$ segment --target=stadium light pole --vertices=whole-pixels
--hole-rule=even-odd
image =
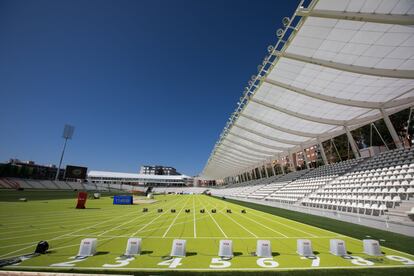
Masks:
[[[68,138],[69,139],[72,139],[75,127],[71,125],[66,124],[64,127],[64,128],[62,136],[65,140],[63,148],[61,155],[59,164],[55,178],[55,181],[58,181],[59,177],[60,170],[67,143]]]

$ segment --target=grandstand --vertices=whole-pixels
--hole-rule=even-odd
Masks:
[[[414,73],[410,60],[414,51],[404,57],[400,54],[411,49],[413,15],[408,9],[413,3],[404,6],[402,2],[368,1],[311,1],[308,6],[302,1],[293,17],[284,19],[284,28],[278,30],[278,42],[268,48],[269,53],[258,68],[257,74],[252,77],[214,148],[202,173],[204,177],[224,179],[228,189],[212,189],[215,195],[322,215],[408,234],[414,233],[410,210],[414,207],[412,179],[412,151],[397,133],[390,116],[414,105],[412,92]],[[392,144],[384,146],[396,149],[366,156],[355,140],[354,132],[379,120],[384,123]],[[327,158],[325,144],[338,136],[345,137],[352,152],[352,157],[345,161],[335,163]],[[305,149],[317,146],[323,164],[312,168]],[[306,167],[296,173],[298,156],[303,156]],[[282,165],[282,174],[275,173],[275,164],[283,164],[284,160],[288,162],[286,168]],[[285,170],[294,171],[285,174]]]
[[[268,47],[268,53],[249,82],[212,151],[199,178],[225,183],[216,187],[190,187],[193,178],[183,175],[163,176],[90,171],[87,181],[78,182],[26,179],[7,177],[0,179],[0,186],[9,204],[3,204],[7,213],[0,214],[6,228],[0,230],[0,259],[29,254],[38,239],[53,241],[51,254],[21,259],[18,264],[4,266],[9,270],[78,271],[82,272],[181,271],[260,271],[324,269],[391,268],[397,274],[412,274],[414,266],[414,150],[411,140],[399,134],[405,129],[408,137],[414,103],[414,1],[390,0],[302,0],[291,17],[282,19],[283,27],[277,31],[278,42]],[[377,122],[382,122],[387,133],[378,133],[385,145],[365,145],[361,138],[362,129],[367,126],[374,128]],[[103,199],[88,199],[87,213],[73,208],[74,191],[103,192]],[[97,239],[100,254],[75,255],[83,238]],[[125,245],[129,238],[142,238],[142,253],[133,255],[125,253]],[[113,197],[132,193],[139,205],[117,206]],[[147,198],[136,196],[136,191],[145,192],[149,186],[156,197],[149,203]],[[406,129],[395,123],[395,116],[408,113]],[[345,140],[346,156],[341,155],[334,142],[335,138]],[[68,197],[56,200],[45,195],[39,195],[39,191],[59,193]],[[259,245],[263,243],[273,247],[269,254],[261,257]],[[332,245],[347,244],[342,255],[335,254]],[[34,217],[20,207],[22,203],[32,207]],[[327,143],[333,144],[330,154],[327,149]],[[309,147],[316,156],[308,157]],[[24,195],[24,203],[15,199]],[[303,244],[310,246],[306,255]],[[333,274],[348,273],[337,270]],[[29,234],[26,221],[31,225]],[[53,207],[46,211],[45,205]]]

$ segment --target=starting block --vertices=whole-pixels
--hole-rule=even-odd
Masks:
[[[158,213],[164,212],[163,211],[163,209],[158,209]]]
[[[302,256],[307,257],[314,257],[311,241],[310,240],[302,239],[298,239],[297,242],[297,253]]]
[[[175,209],[171,209],[171,213],[175,213],[177,211]]]
[[[212,213],[216,213],[216,209],[212,209],[211,211]]]
[[[242,212],[241,213],[245,214],[246,212],[246,210],[244,209],[240,211]]]
[[[186,214],[187,213],[190,213],[190,209],[185,209]]]
[[[81,241],[79,252],[77,256],[75,257],[80,258],[84,258],[95,255],[96,254],[97,240],[96,238],[86,238]]]
[[[271,242],[268,240],[257,240],[256,255],[256,256],[264,258],[271,258],[272,256]]]
[[[219,257],[227,259],[229,259],[233,258],[234,255],[233,254],[232,240],[220,240],[219,249],[219,254],[218,252]]]
[[[227,209],[226,212],[228,213],[232,213],[231,209]]]
[[[127,242],[126,253],[123,255],[128,256],[140,255],[141,251],[141,241],[143,241],[139,238],[129,238]]]
[[[364,253],[371,256],[382,256],[382,255],[379,243],[377,240],[369,239],[364,239],[363,242]]]
[[[202,209],[201,208],[200,213],[205,213],[205,211],[206,210]]]
[[[330,253],[337,256],[346,256],[347,254],[345,243],[343,240],[335,239],[331,239],[330,242]]]
[[[148,212],[148,208],[143,208],[142,211],[144,212]]]
[[[173,241],[172,248],[170,256],[173,257],[185,257],[186,255],[186,240],[174,239]]]

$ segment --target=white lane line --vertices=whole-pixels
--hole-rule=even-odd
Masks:
[[[266,271],[282,271],[301,270],[305,270],[314,271],[328,269],[341,269],[350,270],[367,269],[366,266],[345,266],[330,266],[308,267],[294,267],[260,268],[245,268],[241,267],[233,268],[220,268],[220,271],[251,271],[255,272]],[[117,271],[115,270],[136,272],[143,271],[171,271],[171,268],[163,268],[159,267],[145,268],[142,267],[138,268],[132,268],[124,267],[120,268],[113,267],[109,268],[105,268],[105,270],[110,270]],[[35,269],[43,269],[47,271],[55,269],[53,267],[45,266],[6,266],[5,268],[15,271],[16,268]],[[405,268],[412,268],[412,265],[395,265],[392,264],[388,265],[378,265],[371,267],[376,269]],[[174,268],[174,270],[179,271],[194,271],[198,272],[203,271],[216,271],[217,273],[217,268],[213,269],[204,267],[197,268]],[[82,267],[83,270],[102,270],[102,267]],[[73,271],[74,267],[59,267],[59,270]],[[335,275],[335,271],[331,271],[333,272],[329,275]]]
[[[306,234],[307,235],[314,237],[318,237],[318,236],[307,232],[291,226],[287,225],[276,220],[273,220],[268,218],[264,216],[261,216],[255,213],[255,212],[259,212],[261,213],[263,212],[250,208],[249,209],[253,211],[251,212],[250,213],[256,216],[267,220],[284,226],[288,228],[292,229],[296,231],[299,231]],[[276,215],[274,215],[266,213],[265,214],[277,217],[278,218],[280,218]],[[232,203],[232,204],[237,205],[237,204]],[[310,226],[308,225],[307,225],[308,227]],[[296,221],[291,221],[294,222]],[[218,200],[217,198],[216,200]],[[304,225],[306,225],[305,223]],[[317,229],[319,229],[318,227]],[[323,230],[322,228],[321,230]],[[336,232],[335,234],[337,234]]]
[[[226,234],[214,218],[208,210],[208,208],[206,208],[204,204],[202,204],[205,209],[209,215],[212,219],[213,221],[216,225],[220,231],[221,231],[225,238],[229,238],[228,237]],[[199,201],[201,202],[200,198]]]
[[[124,215],[119,217],[114,217],[111,219],[109,219],[99,223],[86,227],[76,230],[66,234],[63,234],[54,238],[48,240],[50,241],[54,240],[58,240],[62,237],[66,236],[67,235],[73,234],[77,232],[91,228],[113,220],[117,219],[130,215],[130,213],[128,213]],[[9,256],[11,254],[25,250],[30,248],[37,243],[33,243],[32,245],[10,252],[7,253],[0,256],[0,258],[5,256]]]
[[[167,213],[168,212],[164,212],[162,213],[149,222],[139,229],[130,235],[132,237],[133,237],[142,230],[146,228],[146,227],[150,225],[156,220],[160,217]],[[178,201],[179,200],[174,200],[171,202],[175,202],[174,203]],[[168,206],[170,206],[174,204],[172,203],[173,204],[168,204]],[[166,208],[167,210],[167,207],[163,207]]]
[[[272,236],[268,237],[264,236],[260,236],[261,239],[282,239],[280,240],[287,239],[316,239],[313,237],[306,236],[286,237],[276,237]],[[213,236],[203,237],[199,237],[195,238],[191,236],[188,237],[182,236],[178,237],[166,237],[163,239],[173,239],[177,238],[188,239],[219,239],[223,238],[222,236],[218,237]],[[115,235],[113,236],[110,235],[106,236],[102,236],[102,238],[121,238],[132,237],[129,235]],[[255,237],[250,236],[244,237],[234,236],[230,236],[227,238],[234,239],[258,239]],[[345,236],[322,236],[317,238],[317,239],[322,238],[328,239],[337,238],[342,238]],[[145,237],[145,239],[157,239],[164,238],[161,236],[147,236],[149,237]],[[92,236],[89,234],[84,234],[80,235],[69,235],[72,237],[83,237]],[[403,254],[407,254],[409,253],[405,253]]]
[[[307,232],[291,226],[287,225],[276,220],[272,220],[266,217],[258,215],[252,212],[251,213],[256,216],[267,220],[284,226],[288,228],[292,229],[296,231],[299,231],[313,237],[318,237],[318,236]]]
[[[238,213],[236,214],[255,223],[256,224],[257,224],[274,232],[282,236],[287,238],[288,236],[267,226],[263,224],[262,224],[259,222],[248,217],[249,216],[244,216]],[[237,205],[236,209],[240,210],[242,209],[238,206]]]
[[[193,214],[194,214],[193,218],[194,222],[193,221],[194,225],[194,238],[198,237],[197,236],[196,231],[196,215],[195,202],[195,198],[194,200],[195,195],[193,195]]]
[[[35,243],[32,241],[30,242],[18,244],[14,244],[5,246],[1,246],[0,248],[4,248],[15,247],[26,245],[32,245]],[[71,235],[69,235],[66,237],[59,238],[62,239],[69,239],[73,236]]]
[[[246,231],[255,237],[258,238],[258,236],[239,223],[230,216],[223,212],[221,213],[223,214],[228,218],[238,225]]]
[[[143,233],[150,232],[157,230],[165,229],[169,226],[158,226],[160,227],[150,228],[149,228],[143,231],[140,231],[141,236]],[[185,222],[179,222],[174,224],[174,226],[186,224],[189,222],[187,221],[183,221]],[[197,218],[196,221],[199,221],[204,220],[208,218],[209,217],[205,216],[201,218]],[[158,225],[157,224],[157,223],[153,223],[152,226]]]
[[[126,224],[128,224],[140,218],[142,218],[149,214],[150,213],[146,213],[143,215],[141,215],[134,218],[121,224],[115,226],[103,232],[96,236],[99,237],[107,233],[118,229],[122,226]]]
[[[124,215],[119,217],[118,216],[113,218],[114,219],[110,219],[97,224],[91,225],[92,226],[82,228],[75,231],[69,232],[71,233],[64,234],[49,240],[49,241],[56,240],[65,239],[65,236],[70,236],[77,232],[91,228],[107,222],[111,221],[115,219],[124,217],[128,215],[130,215],[130,213],[128,213]],[[30,246],[25,247],[18,250],[13,251],[2,255],[0,257],[7,256],[11,254],[19,252],[27,249],[30,248],[36,244],[38,242],[34,243]],[[75,244],[66,246],[59,247],[55,247],[57,248],[52,247],[51,250],[59,249],[76,246],[79,246],[79,242]],[[19,255],[9,256],[10,257],[16,257],[21,255],[20,253]],[[171,202],[175,202],[179,200],[174,200]],[[100,239],[103,240],[108,240],[106,239]],[[89,233],[88,236],[90,236]],[[129,237],[131,236],[130,234]]]
[[[86,214],[78,213],[78,214],[71,216],[69,216],[62,218],[62,216],[56,216],[48,218],[47,218],[45,223],[39,223],[38,224],[39,220],[44,220],[45,218],[40,217],[35,221],[30,222],[28,221],[23,221],[27,218],[19,218],[19,220],[24,220],[17,222],[9,223],[7,222],[1,226],[5,228],[2,230],[7,230],[15,228],[21,228],[22,226],[26,226],[31,224],[35,224],[36,226],[40,226],[60,223],[61,222],[67,222],[74,221],[85,218],[85,219],[90,217],[91,215],[95,217],[101,217],[108,216],[108,213],[100,213],[92,214],[90,213]],[[118,212],[115,213],[111,215],[119,214],[118,213]],[[124,212],[119,212],[120,215]],[[5,232],[0,232],[0,234],[4,233]],[[15,220],[17,219],[12,219]]]
[[[175,222],[182,211],[187,203],[189,199],[188,197],[187,199],[180,211],[178,213],[169,226],[162,237],[164,238],[167,234],[173,225],[174,223]]]
[[[73,226],[74,222],[69,222],[68,221],[69,225],[66,224],[68,223],[66,223],[52,222],[47,224],[53,224],[56,226],[52,227],[31,228],[28,228],[26,225],[27,230],[12,231],[0,233],[1,237],[8,234],[13,234],[25,232],[31,232],[46,229],[51,230],[49,229],[58,228],[58,229],[64,226],[69,227],[69,226]],[[94,219],[81,223],[76,223],[77,226],[86,224],[90,223],[94,221],[102,221],[102,219],[105,219],[116,216],[116,214],[112,214],[108,215],[108,214],[104,216],[94,217]],[[9,239],[13,239],[30,236],[34,236],[33,235],[15,236],[17,235],[13,236],[15,237],[1,238],[0,241]],[[82,217],[78,217],[76,221],[82,220]],[[39,233],[43,235],[43,232]],[[50,233],[48,230],[48,234]],[[62,231],[58,231],[56,232],[60,232]],[[20,228],[22,227],[21,225]]]
[[[231,220],[242,228],[253,236],[257,238],[259,237],[254,233],[249,230],[241,224],[239,223],[224,212],[222,211],[219,212],[221,213]]]
[[[289,236],[284,235],[284,234],[269,227],[254,220],[246,216],[241,216],[243,215],[239,214],[238,215],[251,221],[254,222],[254,223],[259,225],[276,233],[283,236],[283,237],[287,238]]]

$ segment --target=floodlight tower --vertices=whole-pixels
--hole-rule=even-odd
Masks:
[[[65,124],[62,136],[65,140],[63,149],[61,155],[59,164],[55,179],[57,181],[59,177],[60,170],[63,159],[64,154],[67,142],[68,139],[72,139],[75,127],[71,125]]]

